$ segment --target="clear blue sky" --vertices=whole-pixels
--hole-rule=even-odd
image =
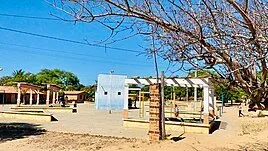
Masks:
[[[36,73],[45,68],[52,69],[57,68],[72,72],[78,76],[82,84],[88,85],[94,83],[99,73],[109,73],[112,69],[115,74],[125,74],[130,77],[135,76],[154,76],[155,72],[152,59],[148,59],[143,55],[139,55],[136,53],[126,52],[89,46],[54,40],[38,37],[2,30],[0,30],[0,50],[1,54],[0,61],[0,65],[4,70],[0,72],[0,76],[9,75],[15,70],[22,69],[29,72]],[[109,30],[95,24],[76,23],[78,24],[63,21],[43,20],[12,17],[0,16],[0,27],[9,28],[28,32],[69,39],[84,42],[86,38],[90,43],[94,43],[106,38],[110,34]],[[51,17],[50,13],[64,16],[64,14],[58,11],[43,0],[14,0],[10,1],[2,1],[0,7],[0,14],[23,15],[28,16]],[[144,51],[140,46],[150,45],[140,37],[136,37],[115,43],[108,46],[135,50]],[[168,64],[160,59],[159,58],[160,70],[165,70]],[[180,75],[186,75],[182,72],[179,72]],[[170,75],[169,71],[166,75]]]

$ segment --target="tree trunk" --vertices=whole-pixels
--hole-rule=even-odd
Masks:
[[[265,99],[262,93],[262,91],[257,91],[259,92],[254,95],[250,96],[250,100],[249,105],[250,108],[254,108],[262,110],[266,108],[266,107],[262,102],[262,100],[265,100],[266,98]]]

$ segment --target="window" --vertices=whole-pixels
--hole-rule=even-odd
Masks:
[[[118,95],[121,95],[121,92],[118,92]]]
[[[80,99],[84,98],[82,97],[84,96],[80,95]]]
[[[108,93],[109,92],[104,92],[104,95],[107,95]]]

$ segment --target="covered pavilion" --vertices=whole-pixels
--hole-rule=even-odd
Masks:
[[[26,92],[28,91],[30,92],[29,105],[31,106],[33,103],[33,94],[34,92],[37,96],[36,100],[36,104],[38,105],[40,100],[40,93],[41,87],[36,85],[31,84],[24,82],[17,82],[17,91],[18,89],[17,96],[17,106],[20,106],[21,104],[21,96],[22,92]]]
[[[51,104],[49,103],[56,104],[56,102],[59,98],[59,92],[61,89],[61,87],[55,84],[47,84],[46,82],[45,86],[46,84],[46,91],[47,89],[46,94],[47,92],[46,99],[46,105],[48,106]],[[52,100],[50,100],[51,92],[52,94]]]
[[[202,111],[203,117],[203,123],[208,124],[209,122],[209,114],[210,112],[214,112],[215,105],[217,105],[214,102],[214,87],[209,78],[165,78],[164,81],[166,82],[164,82],[166,86],[174,86],[185,87],[187,88],[192,87],[203,88],[203,113]],[[144,85],[151,85],[155,84],[160,83],[160,80],[156,81],[158,80],[155,78],[132,78],[130,79],[126,79],[125,82],[125,88],[127,89],[131,89],[127,87],[131,84]],[[124,109],[127,110],[127,102],[123,103],[125,104]],[[194,98],[195,102],[197,100],[196,96],[195,94]]]

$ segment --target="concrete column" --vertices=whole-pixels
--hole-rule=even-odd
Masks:
[[[124,107],[123,114],[123,118],[128,118],[128,101],[129,87],[128,85],[125,85],[124,90]]]
[[[207,87],[203,87],[203,121],[204,119],[203,123],[205,124],[209,124],[209,88]]]
[[[20,83],[18,83],[17,86],[18,91],[17,98],[17,106],[20,106],[21,98],[21,94]]]
[[[33,92],[31,88],[30,89],[30,101],[29,102],[30,106],[32,106],[33,96]]]
[[[47,92],[46,103],[47,106],[49,106],[50,94],[50,90],[48,88]]]
[[[56,98],[59,103],[59,92],[57,90],[56,94]]]
[[[53,94],[52,99],[52,104],[55,104],[55,97],[56,93],[53,89],[53,93],[52,91]]]
[[[38,89],[37,94],[37,98],[36,105],[39,105],[40,96],[39,91]]]
[[[126,86],[125,87],[124,100],[124,110],[128,110],[128,85]]]
[[[214,89],[213,88],[209,88],[209,110],[212,115],[215,115],[215,109],[216,109],[214,105]]]

